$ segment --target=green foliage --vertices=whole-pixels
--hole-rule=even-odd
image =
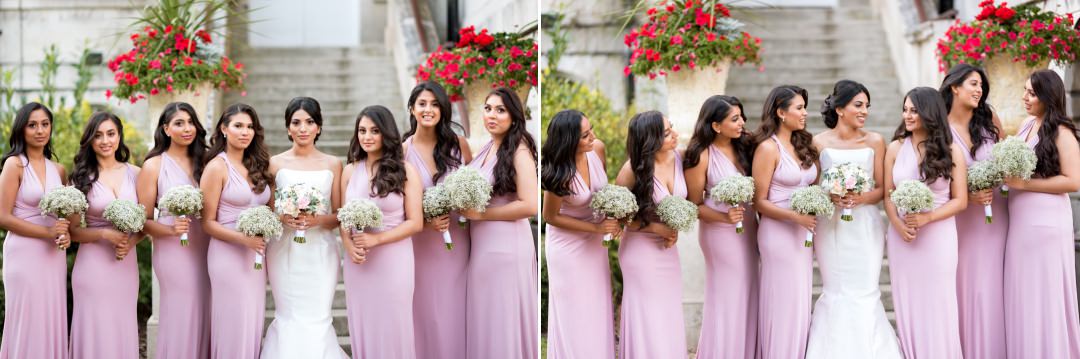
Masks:
[[[594,91],[586,86],[558,76],[549,69],[544,71],[543,78],[544,87],[541,100],[543,111],[541,127],[546,130],[548,124],[553,116],[560,111],[568,109],[574,109],[583,112],[589,120],[598,139],[605,144],[606,165],[609,182],[613,181],[618,171],[626,160],[625,139],[628,122],[627,114],[613,108],[608,98],[598,91]]]

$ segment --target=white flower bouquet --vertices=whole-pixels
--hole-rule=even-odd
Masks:
[[[145,206],[131,201],[121,199],[113,201],[107,205],[103,212],[103,217],[112,224],[118,231],[130,234],[142,231],[146,220]],[[116,260],[122,260],[122,257],[117,255]]]
[[[890,198],[902,216],[908,213],[920,213],[930,211],[934,205],[934,197],[933,193],[925,183],[917,180],[904,180],[890,194]]]
[[[814,185],[802,188],[793,192],[790,199],[791,209],[797,213],[804,215],[831,217],[834,212],[834,207],[827,192],[821,186]],[[808,230],[804,243],[804,247],[812,247],[814,234]]]
[[[595,216],[600,217],[614,219],[621,221],[631,217],[638,212],[639,208],[636,201],[636,198],[630,190],[622,186],[608,184],[592,195],[589,206],[593,211]],[[605,234],[602,244],[606,247],[610,247],[613,238],[611,234]]]
[[[256,236],[261,237],[265,242],[267,238],[280,236],[283,230],[282,225],[277,215],[268,206],[256,206],[245,210],[240,213],[236,222],[236,230],[247,236]],[[263,268],[264,255],[260,253],[256,253],[254,263],[254,269],[259,270]]]
[[[863,193],[873,190],[874,184],[874,180],[865,169],[856,164],[848,162],[834,166],[826,171],[822,175],[822,186],[828,190],[830,194],[841,196],[853,193]],[[853,221],[852,208],[842,208],[841,219],[845,221]]]
[[[1020,138],[1016,136],[1009,136],[1004,140],[997,143],[993,146],[991,151],[993,159],[997,166],[1005,177],[1019,177],[1025,179],[1029,179],[1035,170],[1037,163],[1037,157],[1034,151]],[[1008,196],[1008,187],[1004,185],[1001,188],[1001,192],[1004,196]]]
[[[450,206],[450,199],[442,185],[436,185],[425,190],[423,197],[422,204],[425,221],[448,214],[452,209]],[[447,250],[452,250],[454,245],[451,237],[449,231],[444,231],[442,234],[445,246]]]
[[[188,216],[198,217],[203,207],[203,195],[200,189],[194,187],[189,185],[181,185],[168,189],[159,202],[159,209],[165,214],[169,214],[185,220]],[[189,242],[188,232],[184,232],[180,237],[180,242],[181,246],[187,246]]]
[[[297,183],[279,189],[275,191],[275,207],[279,214],[288,215],[295,218],[303,213],[313,214],[316,215],[325,213],[328,202],[323,193],[313,186],[305,183]],[[306,243],[305,234],[305,230],[301,229],[296,229],[293,240],[297,243]]]
[[[661,200],[657,206],[656,213],[662,222],[678,232],[689,231],[697,220],[698,212],[697,206],[693,203],[681,197],[675,196],[669,196]]]
[[[80,221],[80,226],[85,226],[85,213],[88,207],[88,203],[84,194],[73,186],[65,186],[55,188],[45,193],[42,197],[39,203],[43,215],[50,215],[60,219],[79,212],[83,217]],[[58,245],[58,249],[63,250],[64,247]]]
[[[969,169],[967,174],[968,190],[971,192],[977,192],[995,187],[1001,184],[1003,179],[1002,172],[997,166],[995,161],[989,160],[975,162]],[[992,206],[987,203],[984,207],[985,223],[992,223]]]
[[[738,175],[722,178],[709,192],[709,197],[714,201],[727,204],[732,207],[737,207],[742,203],[747,203],[752,200],[754,193],[753,177]],[[736,224],[736,233],[743,233],[744,231],[742,220]]]
[[[447,176],[442,185],[449,198],[450,207],[454,210],[461,210],[470,209],[483,212],[490,201],[493,188],[491,184],[475,169],[470,167],[461,167]],[[459,225],[463,227],[468,220],[463,216],[459,218]]]
[[[367,228],[377,228],[382,226],[383,220],[383,215],[381,211],[375,203],[369,200],[363,199],[356,199],[350,201],[344,206],[339,209],[337,216],[338,220],[347,228],[363,232]]]

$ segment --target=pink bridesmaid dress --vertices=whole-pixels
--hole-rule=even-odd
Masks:
[[[207,251],[210,238],[203,232],[201,222],[195,218],[189,218],[188,246],[181,246],[179,236],[155,237],[153,244],[152,264],[160,287],[159,325],[155,351],[157,359],[172,359],[205,358],[209,356],[210,344],[210,280],[207,270]],[[157,184],[157,204],[169,189],[183,184],[198,187],[198,183],[181,168],[168,154],[162,152]],[[174,224],[175,216],[159,215],[157,222],[169,226]]]
[[[254,359],[259,357],[265,320],[266,271],[253,269],[256,252],[243,245],[211,237],[207,254],[207,267],[210,278],[211,296],[210,357],[221,359]],[[261,193],[254,193],[247,178],[241,176],[224,153],[220,153],[228,168],[227,180],[220,197],[217,214],[217,222],[229,229],[235,229],[237,217],[244,209],[268,204],[272,191],[268,185]]]
[[[758,246],[761,257],[760,295],[758,313],[758,339],[761,358],[804,358],[809,334],[812,300],[813,249],[803,246],[807,229],[795,223],[779,220],[766,216],[761,216],[758,232]],[[774,134],[772,139],[780,153],[780,160],[774,171],[767,198],[772,203],[782,208],[790,208],[790,197],[795,190],[811,185],[817,177],[816,165],[804,170],[798,160],[786,150]]]
[[[682,304],[682,282],[679,256],[676,248],[664,248],[661,237],[650,232],[640,231],[628,226],[621,239],[619,251],[619,261],[623,276],[623,298],[621,306],[619,348],[620,359],[687,358],[684,318]],[[672,192],[657,178],[653,178],[653,202],[657,203],[669,196],[687,197],[681,157],[676,150],[675,155],[674,187]],[[660,221],[656,215],[650,214],[650,221]]]
[[[1080,358],[1080,325],[1078,321],[1078,311],[1073,238],[1072,211],[1068,195],[1011,190],[1008,197],[1010,220],[1005,256],[1004,301],[1005,305],[1006,349],[1009,358]],[[1028,145],[1033,148],[1041,140],[1034,126],[1034,119],[1028,119],[1017,135],[1024,139],[1032,132]],[[1059,136],[1067,136],[1068,132],[1059,132]]]
[[[468,272],[467,307],[467,359],[489,359],[510,358],[533,359],[538,358],[538,279],[536,250],[529,220],[524,218],[513,221],[468,221],[472,242]],[[491,184],[495,181],[493,172],[497,159],[496,149],[488,142],[469,166],[478,170]],[[491,198],[489,206],[500,206],[516,200],[516,193]]]
[[[455,247],[452,251],[447,251],[444,245],[442,233],[426,228],[413,236],[413,247],[415,266],[415,285],[413,299],[413,317],[417,358],[452,359],[467,357],[465,347],[466,339],[466,283],[470,249],[469,232],[452,222],[448,229]],[[407,161],[417,168],[425,189],[437,185],[433,180],[433,173],[413,146],[411,137],[405,141],[408,146]],[[445,173],[440,182],[447,177]]]
[[[412,238],[404,239],[372,248],[363,263],[357,264],[348,259],[344,261],[344,279],[346,290],[347,309],[352,355],[356,359],[380,359],[417,358],[415,350],[413,308],[415,270]],[[357,199],[372,200],[383,213],[383,227],[364,230],[370,233],[386,232],[405,221],[404,200],[402,194],[392,193],[384,197],[378,197],[372,193],[366,159],[355,163],[355,169],[347,186],[344,203]],[[441,234],[439,240],[441,246]]]
[[[758,300],[760,260],[757,245],[757,223],[755,210],[747,204],[741,204],[746,209],[743,222],[744,230],[742,234],[736,233],[735,224],[700,222],[699,239],[706,263],[705,298],[700,338],[697,349],[697,359],[729,358],[736,359],[757,357]],[[708,198],[708,191],[725,177],[744,174],[717,147],[709,145],[709,161],[707,165],[705,205],[718,212],[727,212],[732,208],[725,203],[718,203]]]
[[[968,207],[955,217],[958,243],[957,291],[959,310],[961,344],[964,356],[968,358],[1006,358],[1006,352],[1004,298],[1003,294],[1004,278],[1004,260],[1009,221],[1007,200],[1001,196],[999,191],[995,190],[992,203],[993,223],[985,223],[984,206],[980,203],[968,203]],[[956,128],[950,126],[954,143],[962,144],[968,168],[976,161],[990,160],[994,140],[986,139],[972,158],[968,145],[962,141]]]
[[[605,235],[564,229],[547,224],[545,243],[549,292],[548,310],[547,353],[549,359],[580,358],[614,359],[613,311],[612,306],[608,249],[601,244]],[[606,173],[599,157],[593,152],[587,152],[586,156],[589,168],[590,181],[587,188],[580,173],[576,173],[571,188],[575,193],[563,197],[560,214],[581,220],[594,223],[598,221],[589,205],[593,193],[607,185]]]
[[[67,267],[65,251],[58,250],[53,239],[30,238],[8,231],[3,244],[3,282],[5,297],[5,314],[2,339],[0,343],[0,359],[38,358],[47,359],[68,358],[67,294],[66,289]],[[38,205],[41,197],[48,191],[63,185],[55,163],[46,159],[44,187],[25,156],[20,156],[16,158],[22,165],[22,177],[16,193],[13,216],[34,224],[49,227],[55,224],[56,219],[42,214]]]
[[[104,239],[93,242],[80,244],[73,268],[71,282],[73,303],[73,314],[71,326],[71,358],[76,359],[95,359],[99,358],[122,359],[139,359],[140,349],[136,307],[138,298],[139,282],[137,253],[133,248],[123,260],[117,260],[114,245]],[[99,181],[94,182],[87,196],[89,207],[85,216],[88,229],[113,228],[112,224],[102,217],[105,207],[114,200],[126,200],[137,203],[136,182],[137,170],[128,164],[127,175],[117,196],[111,189]]]
[[[905,242],[890,222],[886,243],[888,254],[898,337],[903,354],[907,359],[940,358],[962,358],[961,350],[956,281],[958,257],[957,231],[955,218],[951,217],[932,222],[920,228],[913,242]],[[895,186],[905,180],[922,180],[919,168],[920,160],[908,137],[903,143],[894,163],[892,177]],[[928,185],[933,192],[935,209],[949,200],[951,180],[939,178]]]

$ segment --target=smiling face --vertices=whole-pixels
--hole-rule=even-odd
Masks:
[[[512,119],[501,97],[497,95],[493,94],[487,97],[484,106],[484,115],[485,127],[490,134],[494,137],[500,137],[506,134],[510,128],[512,123]]]
[[[918,112],[910,98],[905,98],[904,102],[902,118],[903,118],[905,129],[910,132],[916,132],[922,129],[922,120]]]
[[[376,154],[380,153],[383,147],[383,139],[382,132],[373,120],[369,117],[363,116],[357,125],[357,139],[363,151],[369,154]]]
[[[190,115],[185,111],[177,111],[164,125],[164,132],[174,144],[181,146],[188,146],[194,141],[197,131],[197,129]]]
[[[781,126],[791,131],[795,131],[805,129],[806,124],[806,120],[808,113],[805,107],[806,103],[802,96],[794,96],[791,100],[789,106],[778,110],[778,115],[782,120]]]
[[[109,119],[100,123],[95,130],[91,144],[96,155],[101,158],[113,158],[120,142],[120,134],[115,123]]]
[[[972,71],[965,78],[961,84],[952,86],[953,98],[954,103],[957,103],[969,108],[976,108],[983,96],[982,77],[978,72]]]
[[[23,133],[27,146],[33,149],[40,149],[44,148],[50,139],[51,135],[52,124],[48,116],[45,111],[40,109],[32,112],[31,113]]]
[[[242,150],[246,149],[250,144],[253,139],[255,132],[254,124],[252,118],[246,113],[240,112],[229,117],[228,124],[221,130],[226,136],[227,143],[230,147]]]
[[[670,151],[675,149],[678,143],[678,133],[674,130],[670,121],[665,116],[663,124],[664,128],[663,134],[664,136],[661,148],[661,151]]]
[[[870,105],[868,96],[864,93],[859,93],[843,108],[836,109],[840,121],[848,126],[855,128],[863,128],[865,125]]]
[[[593,145],[596,137],[591,124],[586,117],[582,117],[580,128],[581,128],[577,152],[580,153],[585,153],[593,151]]]
[[[427,127],[433,127],[437,125],[441,118],[441,111],[440,104],[433,92],[425,90],[418,95],[416,100],[410,109],[412,116],[416,119],[418,126]]]
[[[725,118],[718,122],[712,122],[711,125],[712,129],[720,136],[731,139],[736,139],[741,137],[743,133],[745,125],[745,119],[742,114],[740,106],[732,106],[731,109]]]
[[[1024,107],[1028,115],[1039,117],[1042,117],[1046,111],[1046,105],[1041,101],[1039,99],[1035,93],[1032,86],[1030,78],[1025,85],[1025,91],[1023,97]]]
[[[316,136],[321,132],[321,128],[310,114],[304,110],[301,109],[294,112],[289,121],[289,125],[287,129],[288,134],[296,145],[310,145],[314,144]]]

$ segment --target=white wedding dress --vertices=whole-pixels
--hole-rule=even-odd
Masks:
[[[294,232],[286,227],[281,237],[272,239],[267,247],[266,269],[273,295],[275,314],[273,321],[267,330],[263,343],[261,359],[290,359],[294,358],[331,359],[344,359],[348,358],[338,343],[332,320],[331,309],[340,272],[339,240],[332,230],[311,228],[305,232],[306,243],[293,242]],[[333,174],[330,170],[308,171],[280,169],[276,177],[276,187],[280,188],[297,183],[307,183],[319,189],[328,200],[331,196]]]
[[[876,205],[863,205],[853,209],[853,220],[849,222],[840,220],[841,210],[837,210],[832,218],[819,218],[814,244],[814,251],[823,283],[823,293],[817,301],[813,311],[806,355],[808,359],[822,358],[837,359],[902,358],[895,333],[888,320],[882,303],[879,282],[884,250],[884,222]],[[821,168],[829,168],[844,163],[851,162],[860,166],[873,176],[874,151],[870,148],[852,149],[837,149],[827,148],[821,152]]]

